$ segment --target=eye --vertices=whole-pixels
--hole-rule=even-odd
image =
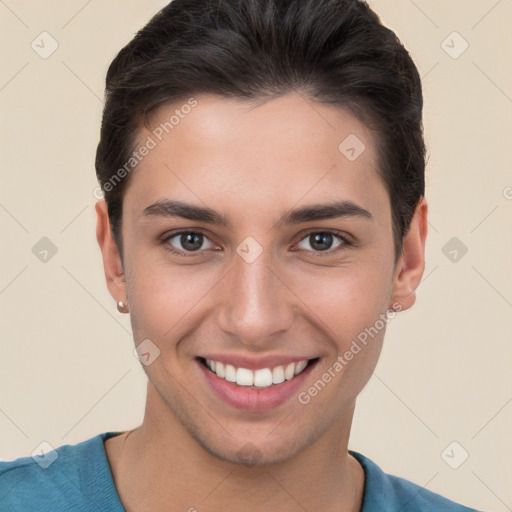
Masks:
[[[320,231],[318,232],[311,232],[298,244],[299,248],[318,253],[323,253],[328,252],[329,254],[341,250],[346,246],[350,246],[351,242],[344,236],[338,232],[334,231]],[[300,244],[305,244],[306,246],[300,246]],[[308,244],[312,249],[308,248]]]
[[[213,247],[214,245],[202,232],[183,231],[178,233],[175,233],[165,237],[162,241],[165,245],[167,249],[176,254],[187,256],[191,256],[195,255],[194,253],[202,252],[201,249],[207,249]],[[208,241],[210,245],[204,248],[205,241]]]
[[[206,235],[200,232],[190,231],[183,231],[167,235],[162,239],[162,243],[166,249],[175,254],[182,256],[194,256],[202,253],[207,249],[213,249],[215,246]],[[350,240],[337,231],[325,230],[323,231],[311,232],[299,241],[298,247],[314,253],[320,257],[324,253],[331,254],[351,245]]]

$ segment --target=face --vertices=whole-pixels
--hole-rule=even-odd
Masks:
[[[143,365],[149,380],[148,392],[159,396],[159,410],[149,411],[158,422],[171,414],[206,451],[224,460],[239,462],[245,449],[257,453],[257,463],[265,464],[287,460],[319,441],[327,432],[349,431],[355,399],[371,375],[381,349],[385,328],[384,316],[394,302],[402,310],[414,303],[414,290],[421,276],[423,234],[404,244],[404,253],[415,251],[412,266],[400,260],[395,268],[390,200],[378,173],[374,134],[350,114],[334,107],[311,102],[296,93],[259,103],[199,95],[192,109],[177,105],[161,107],[151,119],[151,130],[140,130],[139,145],[155,142],[133,172],[124,196],[122,225],[125,283],[109,284],[112,295],[129,303],[135,345],[145,341],[151,364]],[[162,126],[178,110],[179,114],[166,134]],[[106,269],[117,256],[105,256],[109,242],[102,247]]]

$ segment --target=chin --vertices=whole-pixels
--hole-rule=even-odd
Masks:
[[[281,452],[270,452],[266,450],[262,450],[250,442],[248,442],[237,451],[229,450],[208,450],[212,455],[220,459],[233,464],[238,464],[247,467],[263,467],[284,462],[294,457],[294,453],[289,453],[289,450],[284,450]]]
[[[203,448],[213,456],[223,461],[248,467],[262,467],[282,463],[291,459],[303,450],[308,440],[303,440],[303,442],[291,441],[289,436],[283,436],[279,439],[274,438],[271,443],[267,434],[263,434],[260,438],[256,439],[252,436],[242,435],[238,437],[230,437],[227,439],[219,439],[215,441],[211,439],[197,439]],[[252,437],[253,441],[249,441]]]

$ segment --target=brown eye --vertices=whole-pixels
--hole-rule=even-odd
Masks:
[[[204,245],[207,240],[211,245],[206,247],[206,249],[213,245],[205,235],[199,232],[183,231],[184,232],[175,233],[168,236],[163,240],[163,242],[171,252],[182,255],[188,256],[194,253],[203,252],[201,249],[205,249]]]
[[[298,246],[299,248],[318,253],[325,252],[333,253],[345,246],[350,245],[350,242],[343,236],[338,233],[329,231],[321,231],[317,232],[309,233],[306,237],[302,239]],[[302,246],[300,244],[306,244]]]

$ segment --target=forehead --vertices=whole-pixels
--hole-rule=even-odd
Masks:
[[[322,203],[343,199],[353,200],[369,209],[386,208],[387,198],[384,186],[378,174],[374,135],[367,127],[347,111],[328,105],[316,103],[297,93],[291,94],[265,101],[245,101],[206,95],[197,96],[192,103],[186,100],[161,107],[150,118],[149,129],[140,130],[138,141],[140,145],[152,139],[151,149],[134,170],[125,197],[131,208],[141,211],[149,204],[163,197],[169,197],[212,206],[221,202],[227,214],[246,215],[275,207],[279,212],[299,203]]]

